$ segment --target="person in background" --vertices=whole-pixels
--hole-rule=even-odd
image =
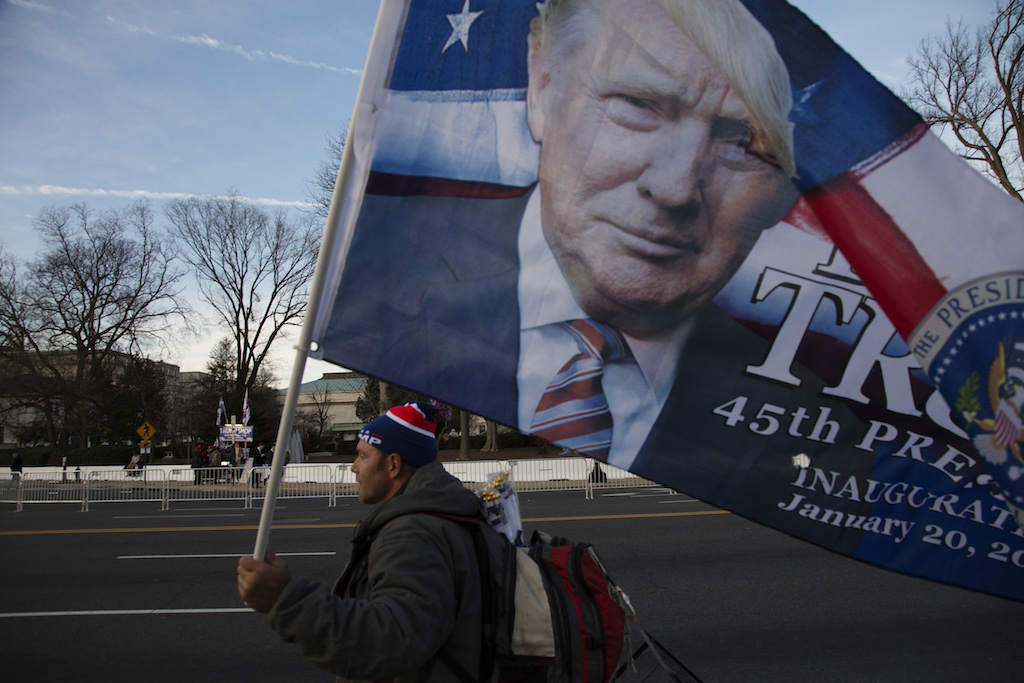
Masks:
[[[10,467],[12,473],[20,477],[23,471],[23,460],[21,455],[16,451],[12,453],[12,459]]]

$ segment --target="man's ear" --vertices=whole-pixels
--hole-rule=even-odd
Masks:
[[[393,479],[398,477],[402,470],[402,466],[403,462],[397,453],[391,453],[386,456],[386,471],[389,477]]]
[[[527,117],[528,124],[533,138],[538,144],[542,142],[545,116],[544,95],[550,82],[550,70],[544,55],[541,32],[535,28],[529,35],[528,64]]]

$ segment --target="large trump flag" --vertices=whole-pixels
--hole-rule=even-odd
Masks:
[[[560,0],[384,0],[331,208],[311,320],[317,356],[420,392],[623,468],[819,545],[888,568],[1020,600],[1024,598],[1024,536],[1013,516],[1024,503],[1022,408],[1024,404],[1024,208],[947,150],[911,110],[871,77],[804,15],[781,0]]]

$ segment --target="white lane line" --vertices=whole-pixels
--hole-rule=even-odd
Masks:
[[[292,524],[313,523],[321,521],[321,518],[317,517],[311,518],[274,518],[274,524]]]
[[[185,518],[201,518],[226,517],[241,517],[245,516],[244,513],[230,513],[228,514],[187,515],[156,515],[134,516],[114,516],[113,519],[162,519]]]
[[[690,503],[696,503],[701,501],[690,498],[692,499],[680,499],[666,500],[658,501],[659,504],[667,504]]]
[[[641,498],[658,497],[676,495],[671,490],[664,488],[653,488],[641,491],[632,491],[609,493],[599,493],[603,497],[626,497]]]
[[[209,508],[203,508],[184,506],[180,506],[174,509],[179,510],[192,512],[207,511],[222,512],[230,508],[227,507]],[[276,505],[275,510],[288,509],[287,506]]]
[[[200,554],[169,554],[147,555],[127,555],[117,556],[116,559],[205,559],[236,558],[250,554],[246,552],[239,553],[222,553]],[[313,551],[311,552],[286,552],[276,553],[277,556],[288,557],[311,556],[332,556],[337,554],[336,551]]]
[[[34,618],[97,616],[124,616],[147,615],[187,615],[241,613],[253,613],[252,609],[245,607],[240,608],[205,608],[183,609],[149,609],[127,610],[88,610],[68,611],[0,613],[0,618]]]

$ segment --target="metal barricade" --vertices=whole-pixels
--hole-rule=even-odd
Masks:
[[[253,500],[261,500],[265,498],[265,486],[270,477],[272,467],[268,466],[251,466],[244,468],[243,479],[247,488],[245,499],[245,508],[253,508]]]
[[[486,461],[448,461],[442,463],[447,472],[461,481],[469,488],[477,488],[488,481],[491,475],[507,470],[509,466],[507,462],[496,460],[488,460]]]
[[[314,465],[304,464],[289,464],[285,466],[278,494],[278,498],[312,498],[327,497],[330,505],[330,500],[333,495],[333,482],[332,469],[329,465],[319,464]],[[263,487],[254,496],[263,497]]]
[[[83,498],[83,482],[66,472],[56,471],[41,472],[28,470],[22,472],[17,485],[18,507],[19,512],[24,503],[80,503]]]
[[[169,471],[167,482],[167,501],[182,502],[236,500],[245,502],[248,495],[248,482],[245,477],[246,467],[202,467],[200,468],[174,468]]]
[[[22,511],[22,474],[13,472],[0,472],[0,503],[10,503],[16,505],[16,511]]]
[[[82,490],[82,511],[88,511],[90,503],[105,502],[160,502],[162,510],[169,509],[167,497],[167,472],[162,469],[154,468],[120,469],[95,469],[88,472]]]
[[[586,497],[591,500],[594,496],[594,490],[608,488],[632,488],[661,486],[655,482],[643,478],[628,471],[587,457]]]
[[[284,467],[278,493],[278,498],[327,498],[329,507],[334,506],[335,494],[334,474],[330,465],[289,464]],[[247,507],[251,507],[254,501],[265,498],[265,485],[271,471],[270,467],[253,467],[246,481]]]
[[[351,464],[340,464],[335,466],[333,470],[334,486],[334,498],[332,502],[332,506],[336,504],[337,497],[354,497],[358,495],[358,486],[356,480],[355,475],[351,470]]]
[[[163,510],[169,509],[172,502],[217,501],[239,501],[248,509],[265,498],[265,488],[272,467],[177,467],[168,465],[132,469],[92,466],[63,471],[57,468],[33,468],[22,473],[0,472],[0,503],[11,503],[21,512],[24,503],[60,502],[81,503],[83,512],[94,502],[159,501]],[[584,490],[589,499],[598,488],[659,486],[653,482],[589,458],[574,457],[524,460],[450,461],[442,463],[445,469],[471,489],[477,489],[495,473],[511,470],[517,491]],[[327,498],[329,508],[336,506],[338,497],[356,497],[359,491],[350,464],[297,464],[285,466],[278,495],[282,498]]]
[[[588,458],[562,458],[560,459],[542,459],[514,460],[509,463],[516,491],[587,490]]]

